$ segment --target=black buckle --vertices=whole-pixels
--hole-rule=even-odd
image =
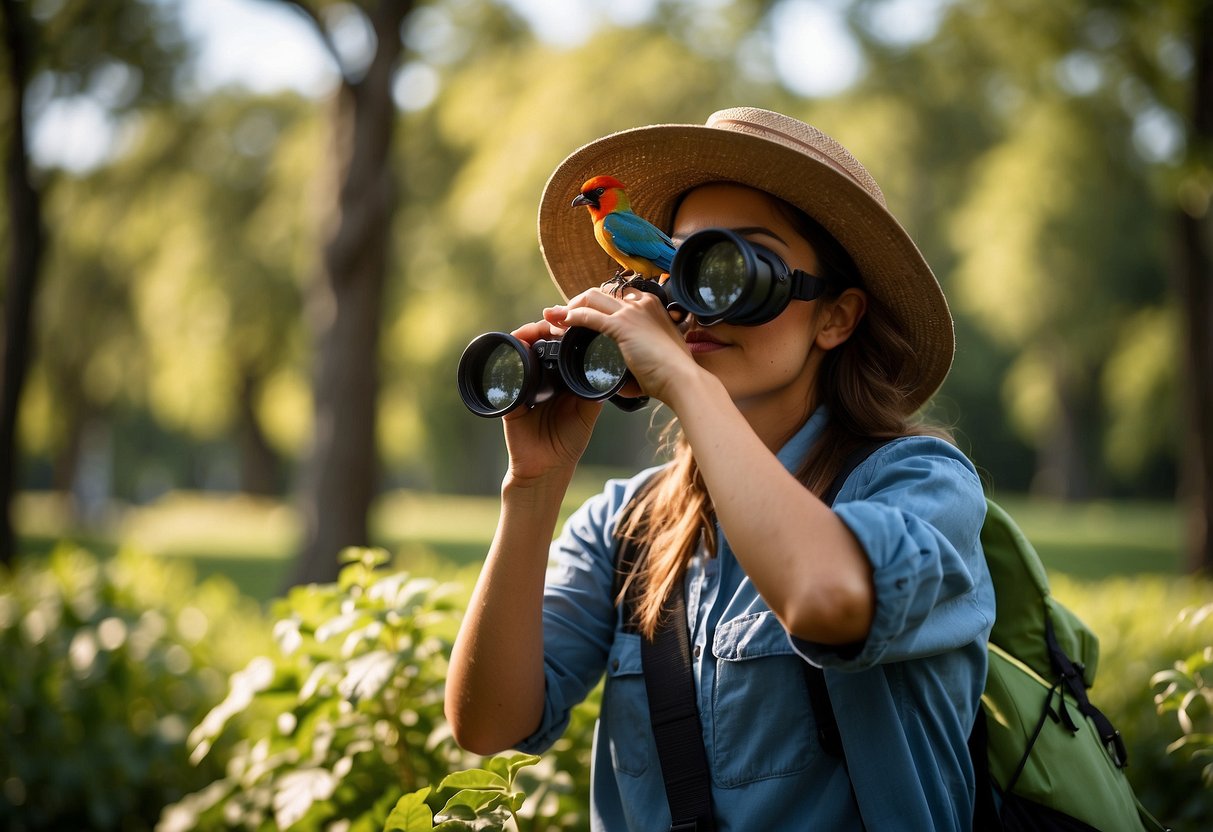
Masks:
[[[1121,734],[1118,730],[1113,730],[1112,735],[1103,737],[1103,742],[1105,747],[1118,769],[1127,767],[1127,749]]]

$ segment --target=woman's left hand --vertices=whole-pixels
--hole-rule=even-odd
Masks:
[[[594,287],[571,299],[567,305],[548,308],[544,313],[545,319],[554,326],[564,328],[582,326],[601,332],[615,340],[640,389],[636,391],[625,388],[622,393],[629,396],[643,394],[668,403],[668,395],[688,374],[701,372],[685,343],[683,337],[657,295],[628,288],[617,296]]]

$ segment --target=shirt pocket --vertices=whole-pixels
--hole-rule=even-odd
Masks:
[[[605,684],[601,709],[602,729],[607,741],[613,765],[616,771],[633,776],[643,775],[656,753],[653,739],[642,665],[640,635],[617,632],[608,656]]]
[[[718,786],[733,787],[765,779],[790,775],[804,770],[820,750],[803,667],[804,659],[794,652],[784,629],[772,611],[764,611],[725,622],[717,630],[712,644],[717,663],[713,700],[713,777]]]

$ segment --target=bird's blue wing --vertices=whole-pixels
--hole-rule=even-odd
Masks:
[[[614,212],[606,216],[603,221],[603,226],[617,248],[626,255],[647,259],[663,271],[669,272],[674,254],[674,246],[670,238],[658,228],[636,214],[628,212]]]

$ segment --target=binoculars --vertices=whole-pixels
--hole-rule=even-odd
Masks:
[[[459,391],[465,406],[475,414],[489,418],[503,416],[522,405],[530,407],[545,401],[562,390],[588,400],[611,399],[624,410],[631,410],[643,405],[646,401],[617,395],[630,375],[618,346],[610,337],[584,327],[572,327],[560,339],[540,340],[528,345],[514,336],[501,332],[489,332],[476,337],[463,352],[458,369]]]
[[[479,336],[466,347],[458,367],[459,392],[466,408],[483,417],[501,417],[520,406],[532,407],[563,391],[591,400],[609,399],[624,410],[635,410],[647,401],[618,395],[631,376],[619,348],[610,337],[583,327],[573,327],[560,339],[538,341],[531,345],[503,332],[491,332]],[[812,300],[823,295],[827,280],[800,270],[791,270],[777,254],[728,229],[712,228],[693,233],[680,245],[673,259],[669,279],[661,285],[642,280],[636,287],[659,294],[670,311],[693,314],[700,325],[708,326],[719,322],[756,327],[777,317],[793,299]]]

